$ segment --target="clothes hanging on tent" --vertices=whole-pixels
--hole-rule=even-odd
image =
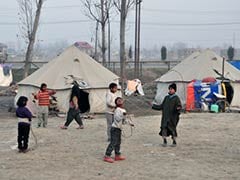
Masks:
[[[127,88],[125,90],[125,95],[128,96],[133,95],[131,94],[136,93],[142,96],[145,95],[142,87],[141,81],[139,79],[135,79],[133,80],[128,80],[127,83]]]
[[[226,82],[222,82],[222,85],[223,95],[226,96],[228,103],[231,104],[233,99],[234,94],[234,90],[230,82],[231,81],[224,81]]]
[[[76,96],[78,100],[78,106],[82,114],[83,113],[88,112],[90,109],[89,97],[89,93],[84,91],[85,90],[80,89],[78,85],[76,84],[74,84],[72,88],[71,93],[70,99],[71,101],[73,97]]]
[[[79,96],[80,101],[78,101],[79,105],[79,108],[82,114],[83,113],[88,112],[90,109],[89,97],[89,93],[86,92],[81,89],[80,90],[80,98]]]

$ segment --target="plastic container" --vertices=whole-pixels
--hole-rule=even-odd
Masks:
[[[210,108],[211,113],[212,112],[216,112],[215,113],[219,112],[219,106],[215,104],[212,104]]]

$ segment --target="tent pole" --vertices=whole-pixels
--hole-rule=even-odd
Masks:
[[[223,56],[222,67],[222,79],[221,77],[222,81],[223,83],[224,77],[224,68],[225,58]]]

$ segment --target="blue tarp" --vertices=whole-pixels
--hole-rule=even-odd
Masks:
[[[238,69],[240,70],[240,60],[235,60],[231,61],[228,61],[228,62]]]
[[[202,81],[198,80],[194,82],[194,96],[196,104],[195,106],[197,106],[194,108],[200,108],[201,106],[202,99],[200,98],[204,98],[208,102],[210,106],[214,101],[215,96],[214,95],[213,93],[215,92],[216,93],[221,94],[221,83],[217,81],[213,83],[203,83]]]

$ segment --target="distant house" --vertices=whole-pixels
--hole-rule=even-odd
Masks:
[[[94,55],[93,54],[93,49],[94,49],[88,42],[82,41],[77,41],[79,42],[76,42],[75,41],[74,46],[78,48],[83,52],[84,52],[90,56]]]

